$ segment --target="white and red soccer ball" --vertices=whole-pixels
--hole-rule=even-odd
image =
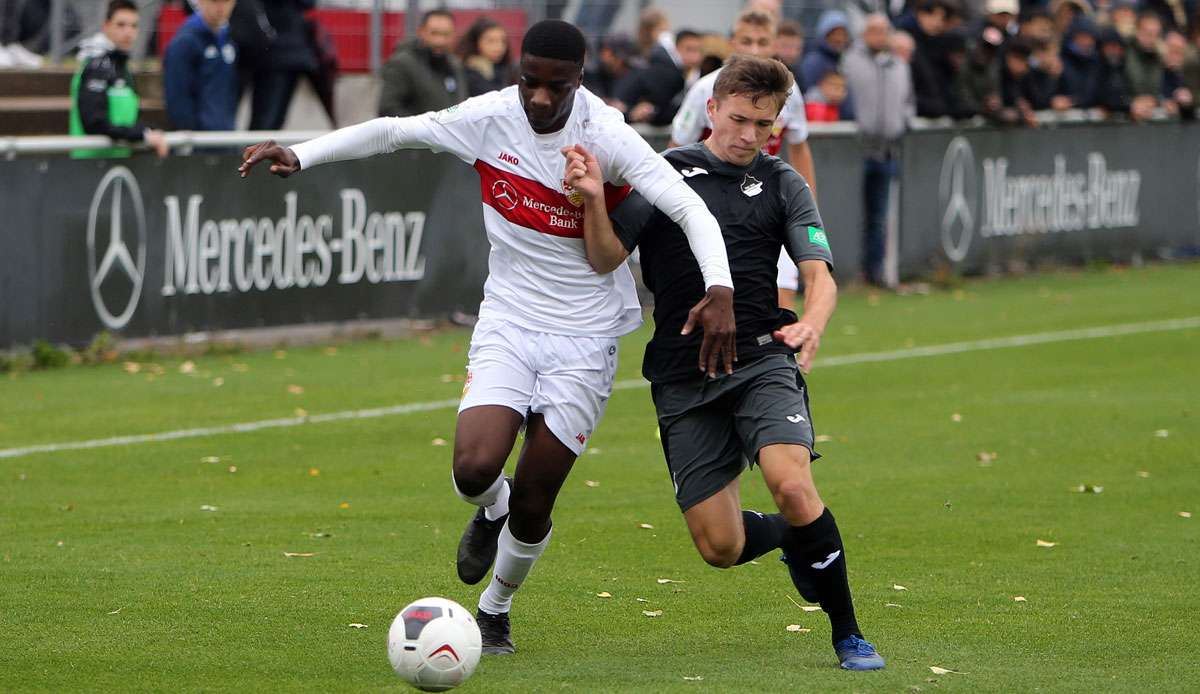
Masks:
[[[469,678],[479,663],[481,652],[481,634],[473,615],[460,605],[444,598],[426,597],[409,604],[397,615],[390,627],[388,637],[388,656],[394,671],[415,687],[424,691],[444,691],[459,686]]]

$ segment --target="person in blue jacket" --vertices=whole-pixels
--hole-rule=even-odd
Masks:
[[[178,130],[230,131],[234,129],[240,91],[239,78],[236,65],[237,52],[230,36],[229,20],[236,0],[194,0],[195,13],[183,25],[167,47],[164,58],[164,85],[167,113],[172,126]]]

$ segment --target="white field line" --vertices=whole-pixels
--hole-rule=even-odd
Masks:
[[[336,412],[299,417],[290,417],[138,435],[131,435],[81,441],[43,444],[0,450],[0,459],[21,457],[34,454],[143,444],[209,436],[255,432],[261,430],[351,420],[369,419],[456,408],[460,399],[454,399],[402,404],[386,407]],[[1200,316],[1191,318],[1122,324],[967,341],[886,351],[844,355],[819,359],[817,365],[822,368],[935,356],[1081,340],[1098,339],[1146,333],[1186,330],[1200,328]],[[644,387],[648,383],[641,378],[615,382],[614,390],[624,390]]]

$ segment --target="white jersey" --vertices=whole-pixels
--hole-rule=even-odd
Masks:
[[[608,338],[631,332],[641,324],[641,311],[630,270],[626,264],[607,274],[597,274],[588,263],[584,246],[582,196],[565,184],[562,148],[582,143],[599,161],[611,209],[633,187],[650,202],[661,208],[698,210],[711,221],[711,216],[673,167],[624,122],[622,115],[585,89],[577,89],[568,123],[558,132],[539,136],[531,130],[515,86],[469,99],[448,109],[405,118],[379,118],[292,147],[304,170],[316,164],[408,148],[422,148],[451,153],[473,166],[480,175],[484,223],[491,248],[480,318],[511,322],[535,332]],[[696,255],[718,284],[730,284],[718,226],[713,219],[704,230],[710,252]]]
[[[688,91],[672,123],[671,130],[671,140],[679,146],[704,140],[713,128],[707,110],[707,102],[712,96],[715,82],[722,69],[718,69],[699,79]],[[805,142],[809,134],[803,98],[794,84],[776,122],[771,138],[763,149],[769,154],[778,156],[783,143],[794,144]]]

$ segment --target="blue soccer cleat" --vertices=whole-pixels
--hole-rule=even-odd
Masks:
[[[870,643],[855,634],[836,643],[834,647],[842,669],[860,671],[881,669],[885,667],[885,661]]]

